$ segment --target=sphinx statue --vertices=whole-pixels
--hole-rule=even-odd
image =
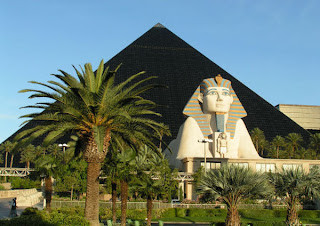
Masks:
[[[212,158],[237,158],[254,159],[261,158],[256,151],[246,127],[242,119],[247,114],[232,87],[230,81],[222,78],[220,74],[213,78],[208,78],[203,80],[194,93],[184,108],[183,113],[187,118],[180,128],[177,137],[168,145],[172,152],[165,151],[171,165],[177,168],[181,166],[181,160],[187,157]]]

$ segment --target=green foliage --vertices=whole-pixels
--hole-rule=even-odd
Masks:
[[[181,208],[177,208],[175,209],[176,215],[176,217],[185,217],[187,212],[187,209]]]
[[[284,226],[286,225],[285,222],[281,221],[258,221],[250,223],[250,225],[255,226]]]
[[[12,177],[10,177],[9,182],[10,180],[12,189],[26,189],[35,188],[40,189],[41,187],[41,182],[39,180],[35,181],[32,180],[28,178]]]
[[[63,208],[54,210],[49,213],[45,211],[39,211],[38,209],[30,207],[32,208],[26,208],[19,218],[18,217],[8,220],[4,220],[0,221],[0,225],[11,226],[54,226],[58,225],[73,226],[89,226],[89,224],[84,218],[84,210],[80,208]]]
[[[176,212],[174,208],[170,208],[168,209],[164,209],[166,210],[162,213],[161,218],[171,218],[176,217]]]
[[[5,190],[5,187],[4,186],[0,184],[0,190]]]

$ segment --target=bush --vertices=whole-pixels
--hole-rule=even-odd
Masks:
[[[10,178],[11,184],[12,189],[23,189],[38,188],[38,190],[41,186],[41,182],[39,181],[34,181],[29,179],[29,178],[12,177]]]
[[[176,217],[176,213],[174,208],[170,208],[168,209],[164,209],[166,210],[162,213],[161,218],[171,218]]]
[[[186,215],[187,210],[182,208],[175,208],[175,211],[176,217],[185,217]]]
[[[187,216],[192,217],[201,217],[206,216],[206,209],[200,209],[194,208],[190,208],[189,210],[188,208],[187,215]]]
[[[250,223],[250,225],[255,226],[283,226],[281,225],[285,226],[286,225],[285,222],[279,222],[281,221],[275,222],[277,221],[272,222],[268,221],[258,221],[256,222]]]
[[[274,212],[273,210],[261,209],[255,209],[257,210],[249,209],[241,209],[240,208],[239,213],[242,217],[251,218],[273,218],[274,216]]]
[[[4,186],[0,184],[0,190],[5,190],[5,187]]]
[[[300,210],[298,213],[299,218],[320,218],[320,211],[318,210]]]

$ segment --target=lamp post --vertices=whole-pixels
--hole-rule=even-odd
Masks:
[[[203,143],[204,145],[204,154],[205,164],[204,162],[205,168],[205,174],[207,170],[206,171],[207,167],[206,162],[206,148],[205,144],[207,143],[211,143],[214,141],[211,139],[199,139],[198,141],[199,143]]]
[[[57,145],[60,147],[62,147],[63,151],[63,155],[65,152],[66,147],[68,147],[70,146],[65,143]]]

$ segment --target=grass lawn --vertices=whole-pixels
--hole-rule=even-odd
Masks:
[[[218,216],[210,217],[192,217],[187,216],[183,217],[162,218],[155,220],[154,218],[154,221],[161,220],[164,222],[213,222],[217,223],[225,221],[225,217]],[[264,222],[283,222],[285,221],[285,217],[275,217],[269,218],[263,217],[259,216],[261,217],[241,217],[241,222],[245,224],[248,223],[263,221]],[[314,224],[320,224],[320,218],[303,218],[304,217],[300,218],[301,223]]]

